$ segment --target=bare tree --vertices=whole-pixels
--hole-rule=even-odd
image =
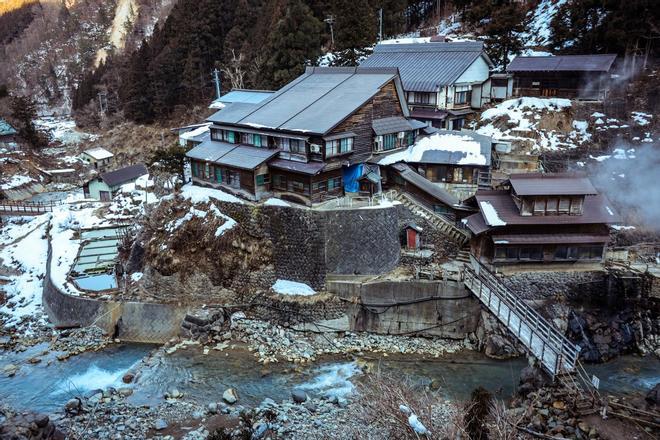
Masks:
[[[244,88],[244,79],[246,73],[244,69],[245,56],[241,53],[236,53],[234,49],[231,49],[231,59],[221,67],[222,73],[230,80],[232,89],[240,89]]]

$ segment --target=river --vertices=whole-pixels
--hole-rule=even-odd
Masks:
[[[39,364],[29,364],[26,360],[47,350],[47,344],[40,344],[20,353],[8,352],[0,353],[0,372],[7,363],[22,366],[14,377],[0,377],[0,400],[16,408],[51,413],[58,411],[69,398],[97,389],[127,386],[120,381],[128,369],[139,371],[129,401],[138,404],[156,404],[161,402],[165,392],[174,388],[184,393],[184,398],[203,404],[219,400],[224,390],[230,387],[237,388],[242,404],[257,404],[267,397],[277,401],[289,398],[292,389],[301,388],[313,395],[349,395],[363,372],[361,367],[368,363],[370,373],[379,370],[421,385],[437,380],[441,383],[441,392],[447,399],[458,400],[466,399],[474,388],[481,385],[505,400],[515,391],[520,370],[528,363],[523,359],[500,361],[489,359],[479,353],[464,352],[427,360],[401,355],[356,361],[345,359],[326,359],[307,366],[288,364],[272,364],[266,367],[259,364],[248,350],[212,351],[205,356],[199,347],[182,349],[170,355],[149,357],[155,346],[139,344],[114,345],[97,352],[89,352],[58,362],[54,353],[45,354]],[[645,391],[660,380],[660,359],[649,357],[624,356],[608,363],[588,366],[586,370],[600,378],[601,389],[605,392],[628,393]],[[140,365],[146,357],[146,365]]]

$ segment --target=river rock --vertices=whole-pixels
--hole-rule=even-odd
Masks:
[[[122,377],[122,381],[127,384],[131,383],[134,380],[135,376],[133,373],[129,372],[128,372]]]
[[[48,415],[47,415],[40,414],[35,416],[34,423],[35,423],[37,427],[42,428],[46,427],[48,425],[49,421],[50,420]]]
[[[433,379],[430,383],[429,385],[429,389],[432,391],[436,391],[440,389],[442,387],[442,383],[441,380],[437,379]]]
[[[118,394],[123,397],[127,397],[133,394],[133,389],[131,388],[125,387],[118,389]]]
[[[81,402],[79,398],[73,398],[66,402],[65,406],[65,410],[67,413],[76,414],[80,412],[82,406]]]
[[[646,394],[645,398],[647,402],[651,404],[656,405],[660,403],[660,382],[659,382]]]
[[[210,404],[209,402],[207,409],[210,414],[216,414],[218,411],[218,404],[215,402],[211,402]]]
[[[157,419],[155,422],[154,428],[159,431],[162,430],[166,429],[168,427],[168,423],[163,419]]]
[[[236,403],[238,399],[238,395],[235,389],[233,388],[229,388],[223,393],[222,397],[224,401],[230,404],[232,404]]]
[[[298,404],[305,402],[307,399],[307,395],[304,391],[296,389],[292,391],[292,400],[296,403],[300,403]]]
[[[174,388],[166,393],[165,396],[166,398],[177,399],[183,397],[183,393],[181,393],[178,389]]]

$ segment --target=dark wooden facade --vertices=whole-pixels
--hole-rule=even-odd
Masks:
[[[343,189],[342,172],[340,168],[330,171],[324,172],[314,175],[299,173],[271,168],[270,172],[272,193],[279,198],[297,203],[308,205],[315,203],[320,203],[333,198],[341,197],[344,193]]]
[[[524,96],[557,97],[573,99],[575,98],[586,99],[596,99],[601,100],[605,98],[610,85],[609,75],[599,72],[581,72],[561,71],[543,72],[532,71],[528,72],[514,72],[514,82],[513,93],[515,97]]]
[[[215,188],[221,188],[238,195],[254,201],[258,200],[270,192],[270,178],[267,167],[263,165],[253,170],[249,170],[226,166],[192,159],[191,163],[192,179],[193,183],[203,186]]]

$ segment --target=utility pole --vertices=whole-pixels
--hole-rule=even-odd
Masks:
[[[334,48],[334,39],[333,24],[335,23],[335,19],[333,15],[330,15],[323,21],[329,25],[331,34],[331,48],[329,49],[333,50]]]
[[[215,84],[216,95],[217,99],[220,99],[221,95],[221,83],[219,75],[219,72],[217,68],[214,68],[213,73],[212,71],[213,80]]]
[[[379,10],[379,32],[378,41],[381,42],[383,38],[383,10],[381,7]]]

